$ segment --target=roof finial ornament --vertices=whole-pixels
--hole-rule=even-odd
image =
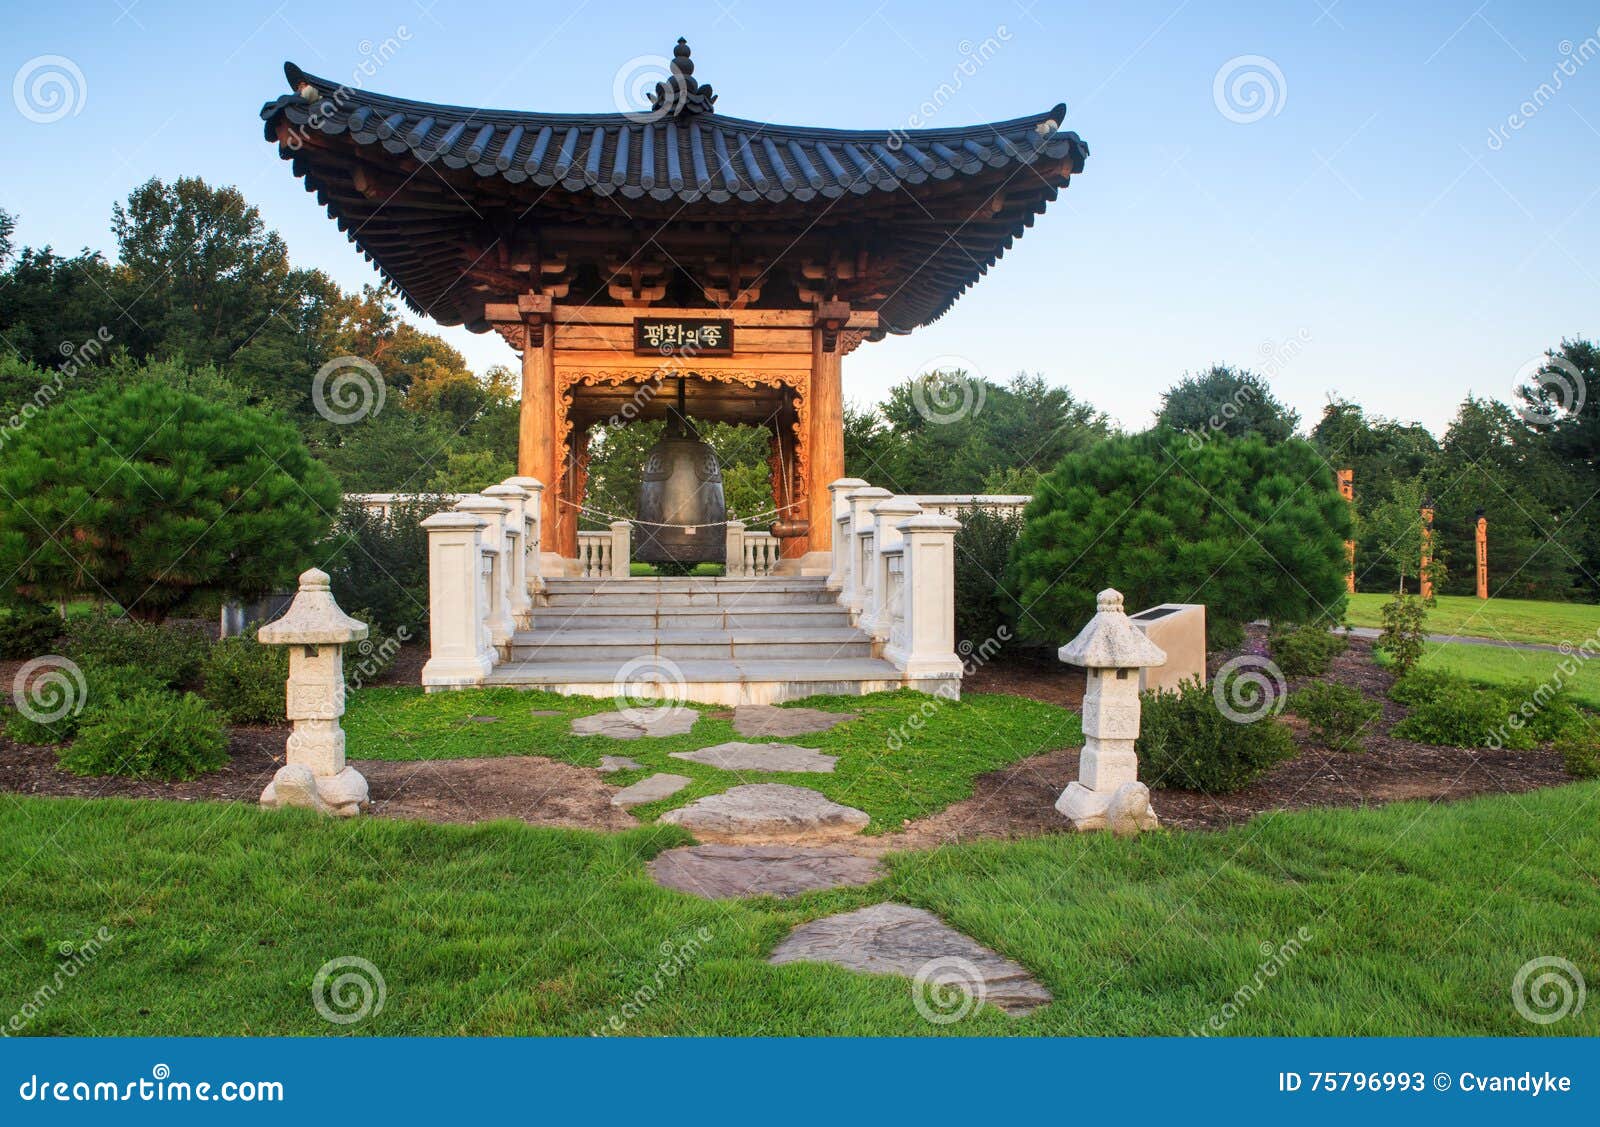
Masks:
[[[693,76],[694,64],[686,40],[680,36],[674,49],[670,65],[671,77],[666,81],[657,83],[654,93],[649,97],[655,117],[675,117],[685,114],[713,112],[716,96],[710,84],[700,84]]]

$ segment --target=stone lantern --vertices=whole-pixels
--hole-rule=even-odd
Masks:
[[[286,762],[263,791],[260,801],[263,807],[303,806],[346,817],[358,813],[367,805],[368,785],[363,775],[345,763],[345,737],[339,722],[345,708],[345,686],[342,665],[343,646],[367,638],[369,626],[342,613],[331,593],[329,575],[314,567],[300,575],[298,593],[284,616],[258,630],[258,639],[262,644],[290,646],[286,710],[293,729],[286,743]]]
[[[1166,654],[1132,623],[1124,611],[1122,594],[1108,587],[1097,596],[1097,613],[1072,642],[1058,650],[1060,660],[1086,668],[1087,682],[1081,711],[1085,743],[1080,755],[1079,779],[1068,786],[1055,806],[1079,830],[1110,830],[1120,834],[1155,828],[1158,822],[1150,804],[1148,788],[1137,780],[1136,740],[1140,730],[1140,670],[1165,664]]]

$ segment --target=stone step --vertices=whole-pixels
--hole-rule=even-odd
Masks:
[[[718,845],[682,847],[664,852],[649,863],[650,874],[658,885],[707,899],[724,899],[768,896],[785,899],[810,891],[872,883],[883,875],[880,861],[835,846],[811,847],[783,845]]]
[[[835,605],[835,592],[820,586],[795,589],[727,588],[658,591],[624,587],[625,581],[618,580],[614,589],[587,590],[550,587],[542,598],[541,606],[556,607],[595,606],[628,607],[773,607],[826,604]]]
[[[630,590],[634,591],[775,590],[813,590],[826,588],[826,577],[770,576],[756,578],[734,577],[632,577],[620,579],[600,579],[573,577],[549,577],[545,581],[548,588],[554,590]]]
[[[530,633],[541,634],[564,629],[611,629],[646,630],[658,627],[695,630],[788,627],[847,627],[851,624],[845,608],[830,604],[798,604],[775,607],[762,605],[741,605],[710,607],[616,607],[603,600],[588,605],[539,607],[528,613],[526,625]]]
[[[775,783],[757,783],[736,786],[720,794],[704,796],[686,806],[665,812],[658,821],[678,825],[695,836],[703,844],[780,844],[810,842],[853,836],[869,825],[869,816],[861,810],[840,804],[809,788]]]
[[[827,660],[836,657],[864,658],[872,656],[872,638],[853,628],[796,628],[789,629],[693,630],[683,629],[605,630],[566,630],[515,634],[509,646],[509,659],[516,662],[554,662],[620,660],[649,654],[674,660],[803,659]]]
[[[653,681],[641,681],[638,669],[627,670],[627,689],[635,699],[652,693],[659,699],[728,706],[773,704],[819,694],[855,696],[907,687],[906,679],[892,664],[881,658],[837,658],[825,660],[676,660]],[[535,662],[508,662],[497,665],[483,684],[543,689],[569,695],[610,699],[616,696],[626,668],[637,653],[626,659]],[[930,692],[938,683],[918,682]]]

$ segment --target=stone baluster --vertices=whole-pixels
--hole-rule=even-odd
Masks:
[[[725,524],[725,575],[729,577],[741,577],[752,573],[746,568],[745,553],[745,538],[746,526],[744,522],[730,519]]]
[[[479,684],[495,665],[486,627],[487,612],[482,579],[483,540],[490,524],[472,513],[448,510],[433,514],[421,523],[428,534],[429,574],[430,658],[422,670],[422,682],[426,688],[454,687]]]
[[[1086,668],[1086,685],[1082,706],[1082,725],[1085,736],[1078,780],[1070,783],[1055,805],[1079,830],[1109,830],[1123,835],[1155,827],[1158,821],[1150,805],[1148,788],[1137,780],[1136,742],[1140,731],[1140,670],[1165,664],[1166,654],[1132,623],[1124,611],[1122,594],[1108,587],[1097,596],[1097,613],[1072,642],[1058,650],[1060,660]]]
[[[608,578],[630,578],[631,546],[631,522],[623,520],[610,523],[610,564]]]
[[[840,601],[848,608],[853,623],[858,622],[864,610],[873,578],[868,569],[870,541],[875,534],[875,523],[871,510],[874,505],[893,496],[889,491],[880,487],[868,486],[851,491],[846,497],[849,508],[848,567]]]
[[[961,525],[956,519],[922,514],[902,521],[896,526],[902,538],[903,566],[903,590],[906,642],[904,650],[892,657],[909,679],[954,680],[957,687],[964,667],[955,650],[954,605],[954,535]],[[948,688],[940,687],[938,691],[948,693]]]
[[[508,608],[507,587],[503,577],[506,557],[505,544],[505,526],[511,507],[501,500],[475,493],[456,503],[456,510],[482,517],[487,525],[481,550],[487,558],[486,567],[488,593],[486,621],[491,648],[510,643],[515,627]]]
[[[301,806],[344,816],[358,814],[368,803],[368,787],[365,778],[345,761],[345,737],[339,722],[345,707],[345,687],[342,660],[343,645],[368,637],[368,626],[342,613],[332,595],[328,573],[312,568],[300,576],[298,593],[283,617],[257,631],[262,644],[289,646],[289,673],[286,689],[286,714],[293,727],[286,743],[285,762],[262,792],[260,802],[263,807]]]
[[[542,495],[545,485],[535,477],[519,475],[507,478],[503,484],[519,486],[529,494],[524,506],[525,535],[524,544],[526,555],[525,572],[530,598],[537,596],[545,589],[541,557],[542,525]]]
[[[517,628],[527,623],[532,604],[530,599],[527,569],[529,554],[526,543],[529,522],[525,513],[531,495],[520,486],[502,483],[485,488],[482,495],[502,501],[508,506],[504,527],[505,541],[505,564],[502,571],[507,610]]]
[[[847,496],[854,490],[867,487],[869,483],[859,478],[839,478],[828,485],[831,501],[830,519],[834,522],[830,570],[827,582],[828,587],[842,591],[847,580],[850,556],[849,549],[852,542],[848,526],[850,511]],[[841,593],[841,602],[845,601]]]
[[[889,603],[890,588],[885,552],[902,543],[902,534],[898,526],[900,522],[921,514],[922,510],[918,503],[906,497],[891,497],[871,507],[876,529],[871,557],[867,564],[872,580],[869,597],[864,608],[861,626],[881,642],[889,638],[893,621],[893,609]]]

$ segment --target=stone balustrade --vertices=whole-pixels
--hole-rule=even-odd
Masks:
[[[608,530],[579,530],[576,573],[583,578],[598,579],[627,578],[630,574],[631,546],[631,522],[617,521],[610,524]]]
[[[908,681],[958,685],[964,666],[955,649],[954,600],[954,537],[961,524],[953,518],[926,513],[912,497],[899,497],[857,479],[841,479],[830,485],[835,529],[829,582],[837,591],[838,602],[849,610],[853,621],[883,645],[883,656],[904,673]]]
[[[743,521],[729,520],[726,525],[725,576],[757,578],[770,575],[779,562],[779,541],[768,531],[749,531]]]

